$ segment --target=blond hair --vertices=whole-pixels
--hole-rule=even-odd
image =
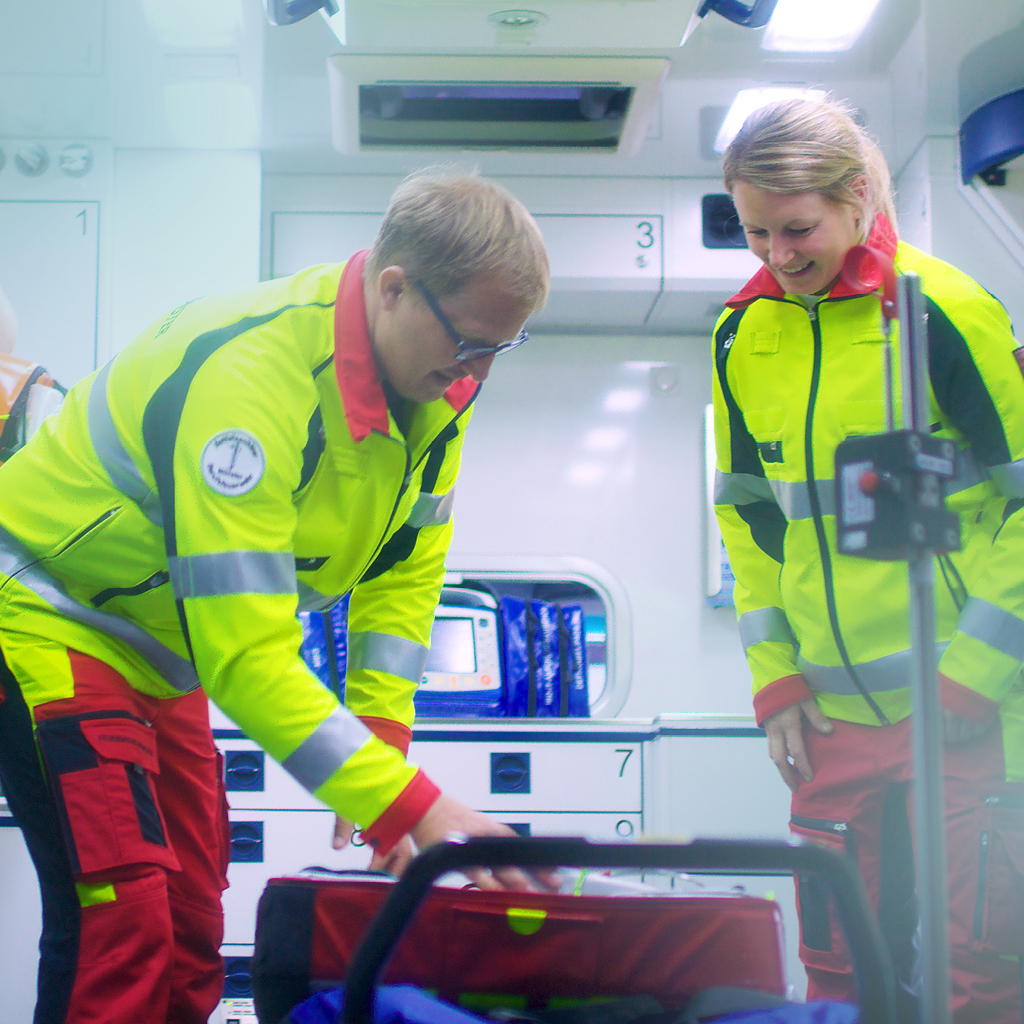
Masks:
[[[739,179],[757,188],[783,193],[816,192],[835,203],[850,205],[861,211],[860,230],[864,243],[878,214],[884,214],[896,230],[897,224],[889,169],[877,143],[853,119],[851,109],[840,101],[795,99],[773,103],[752,112],[726,150],[723,166],[724,185],[730,195]]]
[[[439,298],[453,295],[479,275],[497,277],[507,292],[536,310],[546,303],[550,285],[550,270],[544,242],[536,222],[522,203],[496,182],[478,175],[475,171],[454,166],[424,168],[405,179],[394,193],[366,263],[366,274],[375,275],[391,265],[401,266],[409,276],[418,278]]]

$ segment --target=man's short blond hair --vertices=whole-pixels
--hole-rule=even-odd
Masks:
[[[376,275],[389,266],[401,266],[409,276],[419,278],[433,294],[443,298],[457,293],[479,274],[499,279],[504,289],[536,311],[546,302],[550,285],[550,270],[544,242],[535,220],[520,201],[499,184],[463,167],[444,166],[426,168],[407,177],[396,189],[366,263],[366,274]]]

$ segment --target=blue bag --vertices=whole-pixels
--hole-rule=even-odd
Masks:
[[[515,717],[587,717],[589,713],[583,612],[579,606],[564,606],[537,600],[525,601],[506,596],[499,603],[504,642],[505,715]]]
[[[481,1018],[430,995],[413,985],[386,985],[376,988],[374,1002],[374,1024],[481,1024]],[[287,1018],[288,1024],[339,1024],[344,1003],[344,990],[339,988],[319,993],[307,999],[291,1010]]]

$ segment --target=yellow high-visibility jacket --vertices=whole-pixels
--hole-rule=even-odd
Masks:
[[[60,412],[0,470],[0,643],[9,666],[33,703],[71,695],[65,646],[108,662],[144,693],[165,698],[201,687],[224,712],[327,805],[368,829],[368,837],[386,848],[419,819],[437,791],[396,749],[407,746],[413,714],[412,696],[421,677],[451,534],[450,505],[475,383],[466,377],[438,401],[414,406],[403,434],[385,400],[367,335],[359,254],[345,265],[315,267],[242,293],[186,303],[143,332],[105,367],[73,388]],[[304,667],[297,610],[324,609],[351,590],[346,708]],[[367,718],[388,744],[372,734],[360,718]]]
[[[885,432],[880,305],[877,294],[857,294],[841,283],[813,308],[781,290],[764,267],[729,304],[715,328],[714,416],[717,455],[716,510],[736,580],[735,599],[741,635],[751,670],[758,721],[813,694],[826,716],[867,724],[897,721],[910,713],[909,679],[912,658],[907,563],[875,561],[837,553],[834,482],[835,448],[847,437]],[[1022,752],[1024,627],[1024,378],[1014,354],[1016,343],[1003,306],[960,271],[895,239],[887,222],[879,221],[870,243],[895,255],[896,270],[920,275],[928,317],[931,431],[956,442],[959,475],[947,485],[947,507],[961,515],[963,550],[941,558],[934,595],[943,706],[978,722],[991,717],[999,706],[1016,721],[1015,747]],[[898,364],[893,390],[897,398],[896,423],[901,423]]]

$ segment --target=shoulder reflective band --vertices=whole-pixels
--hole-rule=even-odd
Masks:
[[[349,634],[348,663],[349,670],[360,669],[385,672],[416,683],[421,682],[427,659],[428,648],[414,641],[390,634],[367,632],[354,632]]]
[[[12,535],[0,527],[0,573],[12,577],[64,616],[89,626],[125,643],[142,655],[165,680],[179,692],[187,693],[199,688],[199,681],[191,663],[157,641],[147,632],[128,620],[81,603],[70,597],[59,582],[39,567],[38,560]]]
[[[295,594],[297,590],[294,556],[289,552],[228,551],[190,556],[172,556],[168,558],[168,567],[175,596],[179,599],[244,594]]]
[[[796,647],[796,642],[783,609],[772,607],[768,607],[744,613],[738,619],[739,633],[744,650],[759,642],[771,641],[788,643]]]
[[[853,666],[865,690],[872,693],[890,691],[908,687],[912,663],[912,651],[904,650],[875,660],[857,663]],[[820,666],[809,662],[804,658],[798,656],[797,667],[813,690],[829,692],[838,695],[862,695],[860,691],[844,666]],[[948,645],[948,641],[936,643],[936,660],[940,658]]]
[[[1024,460],[1018,460],[1013,462],[989,467],[989,472],[1002,494],[1007,497],[1024,497]]]
[[[162,513],[157,495],[144,481],[136,465],[124,448],[112,417],[106,393],[106,387],[112,361],[102,368],[92,382],[87,404],[87,422],[91,442],[99,460],[115,488],[138,505],[148,520],[159,527],[163,525]]]
[[[406,522],[410,526],[414,528],[437,525],[443,525],[449,521],[454,500],[454,488],[446,494],[439,495],[427,492],[420,493]]]
[[[344,708],[337,708],[301,743],[299,747],[280,763],[309,792],[314,792],[334,775],[352,755],[362,748],[372,735],[369,729],[357,718]]]
[[[957,627],[959,631],[1010,657],[1019,662],[1024,661],[1024,621],[999,607],[980,598],[970,597],[967,602],[961,615]]]

